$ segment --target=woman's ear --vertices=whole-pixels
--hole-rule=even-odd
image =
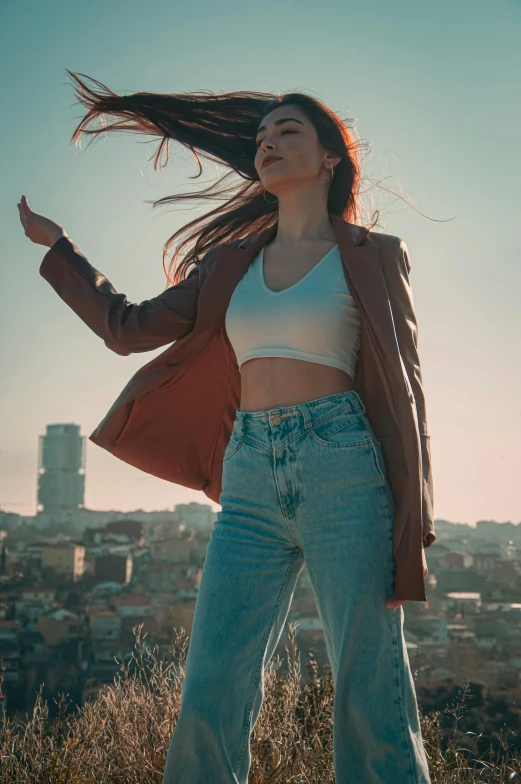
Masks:
[[[328,153],[326,157],[325,164],[325,165],[328,170],[331,166],[336,167],[341,160],[341,157],[338,156],[333,153]]]

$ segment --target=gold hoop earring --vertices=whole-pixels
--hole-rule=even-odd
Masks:
[[[267,202],[268,203],[273,204],[277,202],[279,198],[275,197],[275,201],[271,201],[267,199],[266,198],[266,189],[264,189],[263,194],[264,198]]]

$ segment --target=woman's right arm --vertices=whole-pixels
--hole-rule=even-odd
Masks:
[[[129,302],[124,294],[116,291],[108,279],[88,262],[86,257],[68,236],[62,236],[52,246],[44,257],[40,267],[40,273],[50,284],[61,298],[87,325],[90,329],[103,339],[108,348],[121,355],[152,350],[173,342],[191,330],[195,324],[200,283],[200,268],[217,252],[217,247],[208,251],[198,267],[194,268],[184,280],[166,290],[160,295],[137,304]]]
[[[151,350],[173,342],[193,329],[196,320],[199,289],[219,250],[219,244],[209,249],[197,267],[193,268],[184,280],[166,290],[158,296],[140,303],[130,303],[124,294],[117,292],[105,276],[90,264],[86,257],[72,241],[60,225],[30,208],[27,198],[23,195],[18,205],[20,219],[27,237],[33,242],[49,248],[40,266],[40,274],[48,281],[64,302],[116,353],[123,355]]]

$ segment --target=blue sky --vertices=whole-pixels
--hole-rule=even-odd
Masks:
[[[372,146],[363,163],[363,175],[398,191],[432,221],[386,193],[373,188],[371,206],[381,208],[385,231],[403,237],[409,246],[433,463],[436,517],[473,524],[480,519],[520,522],[521,412],[519,345],[521,272],[519,240],[521,5],[518,1],[416,3],[278,1],[174,4],[153,0],[147,3],[2,3],[0,28],[3,120],[0,146],[3,304],[1,312],[0,507],[25,514],[35,513],[37,440],[48,422],[76,422],[88,436],[101,420],[132,374],[158,352],[119,358],[75,316],[37,272],[46,249],[25,239],[16,204],[24,192],[32,208],[60,223],[91,262],[134,302],[163,291],[162,248],[170,234],[210,204],[153,210],[150,201],[193,187],[187,178],[198,170],[189,153],[173,143],[169,164],[156,173],[151,160],[159,139],[124,133],[97,138],[86,151],[70,144],[71,134],[86,110],[76,99],[66,68],[97,79],[119,93],[251,89],[278,92],[296,90],[309,91],[344,117],[354,117],[360,136]],[[91,508],[164,509],[189,500],[208,501],[204,494],[158,480],[128,466],[89,442],[87,448],[86,504]],[[216,167],[207,163],[197,188],[217,175]]]

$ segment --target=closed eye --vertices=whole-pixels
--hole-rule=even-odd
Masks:
[[[284,129],[281,133],[281,135],[285,133],[297,133],[299,132],[294,130],[288,129]],[[262,140],[256,142],[256,147],[258,148],[260,145],[262,141]]]

